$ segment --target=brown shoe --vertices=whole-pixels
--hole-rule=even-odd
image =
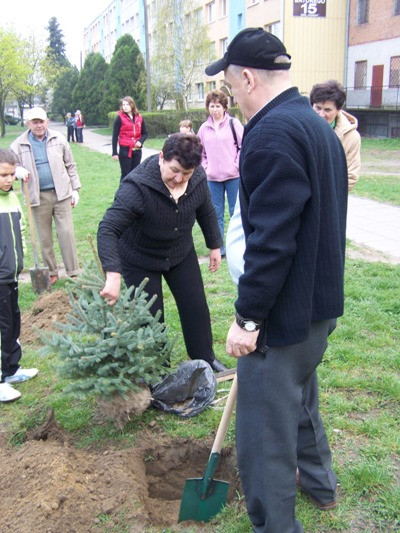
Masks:
[[[332,501],[324,504],[315,499],[314,497],[301,486],[299,470],[297,468],[296,470],[296,486],[300,489],[302,493],[306,495],[309,499],[318,509],[323,511],[328,510],[334,509],[337,505],[337,500],[335,499]]]
[[[51,285],[55,284],[58,280],[58,275],[50,275],[50,283]]]

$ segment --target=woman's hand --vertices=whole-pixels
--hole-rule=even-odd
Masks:
[[[137,149],[138,147],[139,149],[142,148],[142,145],[138,140],[135,145]]]
[[[212,272],[216,272],[218,269],[220,265],[221,261],[221,257],[220,248],[216,249],[210,250],[209,259],[209,270]]]
[[[113,155],[112,158],[117,161],[119,160],[119,156],[117,155]]]
[[[104,298],[107,303],[112,306],[117,302],[120,293],[121,279],[121,274],[117,272],[106,272],[106,282],[104,287],[102,291],[99,292],[100,296]]]

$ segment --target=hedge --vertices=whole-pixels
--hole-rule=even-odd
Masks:
[[[149,137],[167,137],[168,135],[179,131],[179,124],[181,120],[188,119],[192,120],[194,132],[197,132],[200,126],[207,118],[208,114],[205,109],[194,109],[189,111],[179,110],[167,110],[152,112],[142,112],[141,114],[145,121]],[[229,108],[229,114],[238,118],[243,124],[243,116],[238,108]],[[112,129],[117,112],[109,112],[108,117],[109,127]]]

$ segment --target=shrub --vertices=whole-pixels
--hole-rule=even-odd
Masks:
[[[205,109],[193,109],[188,111],[182,110],[167,110],[152,112],[145,112],[141,113],[145,121],[149,137],[166,137],[171,134],[179,131],[179,121],[186,119],[190,119],[193,123],[193,128],[196,133],[200,126],[207,118],[208,114]],[[239,108],[229,108],[229,114],[236,117],[243,122],[243,117],[240,112]],[[118,112],[110,112],[108,115],[109,127],[112,128]]]

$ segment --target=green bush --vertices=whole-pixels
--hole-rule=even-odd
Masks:
[[[48,117],[50,121],[60,122],[64,122],[64,118],[63,115],[56,113],[48,113]]]
[[[188,111],[182,110],[167,110],[152,112],[145,112],[141,113],[145,121],[149,137],[166,137],[171,134],[179,131],[179,124],[181,120],[190,119],[193,123],[193,128],[195,132],[197,132],[201,124],[206,120],[208,115],[206,109],[193,109]],[[240,112],[239,108],[229,108],[229,114],[238,118],[243,124],[243,117]],[[118,112],[110,112],[108,115],[109,127],[112,128]]]

